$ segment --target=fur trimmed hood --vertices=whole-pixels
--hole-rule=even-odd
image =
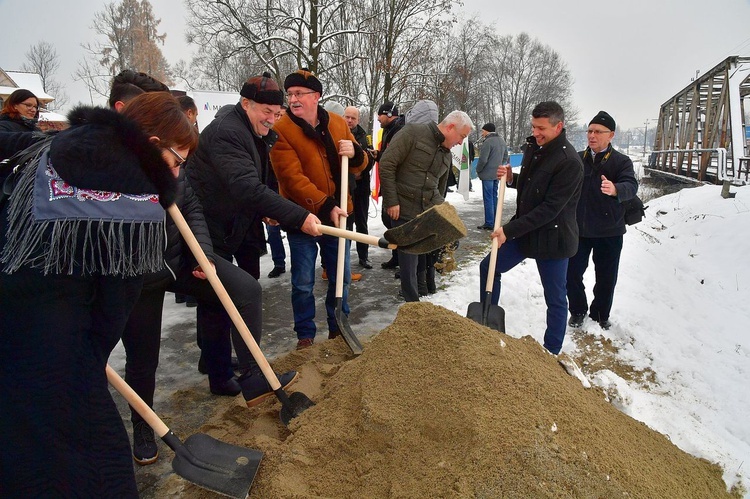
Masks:
[[[71,127],[60,133],[53,139],[50,150],[50,158],[55,169],[64,180],[76,187],[134,194],[157,193],[164,208],[174,203],[177,183],[168,166],[162,157],[160,149],[149,141],[149,137],[141,130],[135,122],[110,109],[89,107],[76,107],[68,116]]]

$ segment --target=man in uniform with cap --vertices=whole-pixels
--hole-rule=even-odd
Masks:
[[[271,162],[277,178],[281,195],[315,214],[325,225],[338,226],[340,217],[353,212],[351,196],[347,193],[347,206],[339,207],[341,192],[341,156],[349,157],[349,173],[356,175],[367,167],[368,159],[362,148],[356,141],[343,117],[326,111],[319,103],[323,89],[320,81],[309,71],[301,69],[288,75],[284,82],[289,108],[274,127],[278,140],[271,151]],[[317,237],[294,230],[288,230],[287,235],[291,253],[292,306],[294,318],[294,328],[298,338],[298,349],[312,346],[316,334],[314,285],[316,264],[319,246],[329,278],[326,305],[329,339],[341,334],[335,316],[336,301],[335,290],[338,256],[338,237],[324,235]],[[346,246],[342,313],[349,314],[348,293],[351,274],[349,254],[350,244],[348,240]]]
[[[578,251],[569,261],[567,273],[567,292],[570,314],[569,326],[576,328],[582,326],[586,313],[604,329],[609,329],[611,325],[609,318],[618,271],[625,229],[623,202],[635,197],[638,187],[631,159],[613,148],[611,144],[616,128],[615,120],[605,111],[600,111],[591,121],[587,129],[588,148],[578,153],[583,160],[584,176],[580,199],[577,208],[577,222],[579,230]],[[588,307],[583,279],[592,251],[595,271],[594,299]]]
[[[482,187],[484,210],[484,224],[477,229],[493,230],[498,200],[497,166],[509,164],[509,156],[505,141],[497,134],[494,123],[486,123],[480,131],[483,139],[476,168],[477,175],[482,182]]]

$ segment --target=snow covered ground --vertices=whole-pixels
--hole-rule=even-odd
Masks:
[[[648,201],[647,217],[637,225],[629,227],[626,235],[611,320],[614,326],[607,332],[588,319],[583,328],[588,335],[611,341],[617,349],[618,361],[655,374],[649,382],[625,380],[610,370],[603,370],[592,376],[592,383],[605,389],[620,410],[665,435],[682,450],[723,466],[725,480],[729,487],[739,482],[743,484],[746,497],[750,497],[750,369],[750,186],[735,188],[736,198],[722,199],[720,186],[700,186]],[[542,342],[545,325],[545,305],[536,267],[530,260],[508,272],[504,278],[500,305],[505,309],[508,334],[518,337],[529,335]],[[461,270],[450,275],[451,284],[445,289],[429,300],[464,315],[468,301],[479,301],[478,266],[462,266]],[[582,352],[569,333],[562,351],[575,357]],[[590,265],[585,281],[590,300],[593,286],[593,269]],[[506,201],[515,200],[515,190],[507,189]],[[461,199],[454,195],[450,200],[461,211]]]

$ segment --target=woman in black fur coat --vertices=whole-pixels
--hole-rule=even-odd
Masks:
[[[109,391],[104,367],[141,289],[142,275],[162,269],[165,239],[164,208],[174,202],[178,156],[185,157],[197,145],[197,135],[175,99],[164,92],[164,102],[130,114],[95,108],[78,108],[69,115],[70,128],[58,134],[18,176],[13,193],[0,212],[0,443],[0,497],[138,497],[127,434]],[[130,101],[129,108],[149,93]]]

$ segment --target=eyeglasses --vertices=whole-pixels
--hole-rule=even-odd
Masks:
[[[606,130],[587,130],[587,134],[592,134],[599,135],[613,132]]]
[[[24,106],[28,109],[38,109],[38,105],[30,104],[23,102],[19,103],[19,104]]]
[[[296,97],[298,100],[304,95],[315,93],[317,93],[315,91],[311,91],[303,92],[300,91],[296,92],[289,92],[285,95],[287,99],[291,99],[292,97]]]
[[[168,149],[171,153],[175,155],[175,156],[178,160],[178,164],[174,167],[172,168],[179,168],[183,166],[185,164],[186,160],[171,147],[168,147]]]

